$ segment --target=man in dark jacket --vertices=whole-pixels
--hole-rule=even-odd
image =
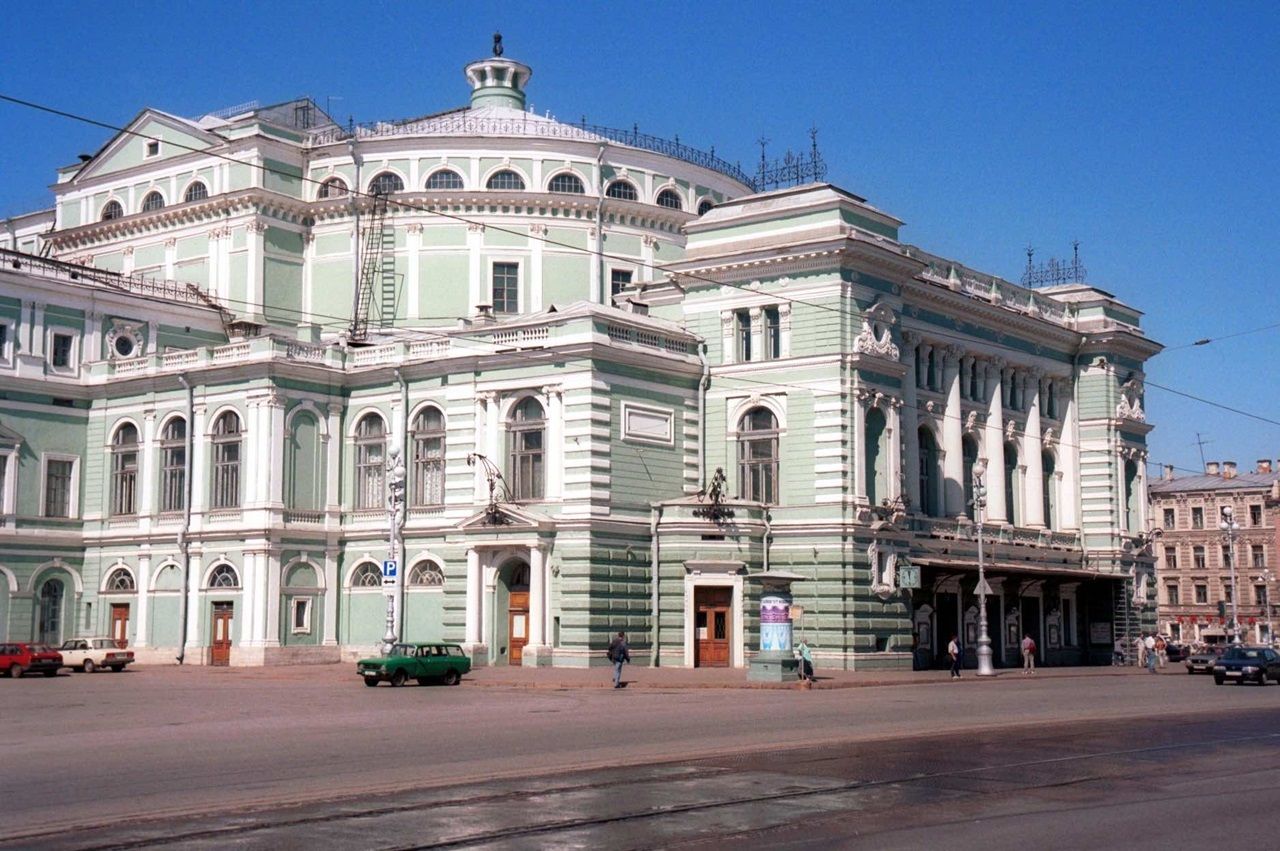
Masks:
[[[619,631],[610,644],[607,651],[608,659],[613,663],[614,671],[614,688],[622,688],[621,676],[623,663],[630,662],[630,655],[624,632]]]

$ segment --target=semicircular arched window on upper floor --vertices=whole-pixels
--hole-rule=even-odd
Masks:
[[[639,197],[637,189],[633,184],[626,180],[619,179],[611,182],[606,189],[606,196],[615,199],[627,201],[637,201]]]
[[[331,177],[324,180],[321,184],[317,193],[317,197],[321,199],[338,198],[346,196],[348,192],[347,184],[341,178],[335,177]]]
[[[427,178],[425,189],[430,191],[449,190],[464,190],[464,182],[460,174],[454,170],[445,168],[436,171]]]
[[[101,216],[101,221],[107,221],[122,218],[124,214],[122,205],[117,200],[110,200],[103,208]]]
[[[188,203],[205,200],[209,197],[208,189],[205,183],[201,181],[195,181],[188,186],[184,195],[184,202]]]
[[[369,193],[375,195],[387,195],[404,191],[404,184],[402,179],[394,173],[389,171],[385,171],[378,174],[369,182]]]
[[[679,194],[674,189],[664,189],[657,195],[656,202],[659,206],[677,210],[683,210],[683,202]]]
[[[526,188],[523,178],[516,172],[509,169],[503,169],[491,175],[486,183],[486,188],[492,190],[523,190]]]
[[[144,197],[141,208],[142,212],[148,212],[155,211],[165,208],[165,202],[163,197],[159,192],[151,191]]]
[[[548,191],[552,193],[571,194],[585,194],[585,187],[581,179],[575,175],[570,173],[560,173],[551,178],[548,185]]]

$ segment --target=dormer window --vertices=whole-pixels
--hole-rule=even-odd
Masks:
[[[154,191],[147,194],[144,198],[142,205],[142,212],[149,212],[161,210],[165,207],[165,202],[163,196],[158,192]]]
[[[160,144],[159,140],[147,140],[145,148],[145,158],[152,158],[158,156],[160,152]]]
[[[683,210],[683,203],[679,195],[675,190],[669,189],[665,189],[658,194],[656,201],[657,205],[672,209],[679,210]]]

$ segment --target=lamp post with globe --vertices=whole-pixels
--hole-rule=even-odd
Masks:
[[[1231,642],[1235,644],[1241,643],[1238,612],[1238,603],[1239,591],[1236,580],[1236,538],[1240,526],[1234,519],[1232,507],[1228,505],[1222,508],[1222,517],[1219,524],[1220,529],[1229,546],[1229,553],[1231,584],[1231,604],[1232,608],[1231,625]]]
[[[991,590],[985,577],[983,526],[987,502],[984,481],[986,469],[985,459],[979,457],[972,466],[973,488],[972,502],[977,535],[979,576],[976,591],[979,596],[979,615],[977,647],[977,676],[994,676],[991,641],[988,631],[987,598]]]

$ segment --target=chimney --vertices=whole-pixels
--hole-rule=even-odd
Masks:
[[[1205,470],[1206,475],[1215,476],[1219,475],[1219,462],[1207,462]]]
[[[1237,464],[1233,461],[1225,461],[1223,464],[1223,477],[1226,479],[1234,478],[1237,474]]]
[[[1258,459],[1256,470],[1257,473],[1267,474],[1272,472],[1272,467],[1271,460],[1266,458],[1262,459]]]
[[[1173,464],[1165,464],[1163,467],[1163,473],[1162,478],[1167,481],[1171,481],[1175,478],[1174,471],[1175,469]]]

